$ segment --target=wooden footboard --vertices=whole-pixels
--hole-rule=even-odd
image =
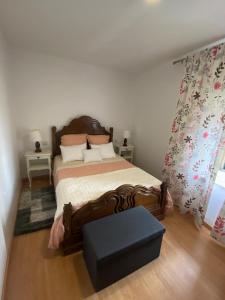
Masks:
[[[139,205],[143,205],[147,209],[156,217],[160,220],[164,218],[165,209],[167,192],[167,188],[165,183],[162,183],[159,191],[152,187],[148,188],[139,185],[135,186],[127,185],[123,185],[114,190],[107,192],[97,199],[89,202],[78,210],[74,211],[71,203],[64,205],[63,221],[65,230],[64,239],[61,245],[64,255],[67,255],[82,249],[82,233],[81,229],[84,224],[92,221],[112,214],[121,212],[125,210]]]

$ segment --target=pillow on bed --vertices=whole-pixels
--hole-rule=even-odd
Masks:
[[[90,149],[86,150],[83,150],[84,160],[85,163],[90,162],[102,161],[102,157],[100,153],[100,150],[98,149]]]
[[[111,141],[110,143],[99,145],[97,145],[91,144],[91,148],[94,149],[99,149],[100,153],[102,157],[102,158],[106,159],[107,158],[112,158],[116,157],[116,155],[114,151],[113,144]]]
[[[63,135],[61,138],[61,145],[64,146],[80,145],[86,143],[87,139],[87,134],[69,134],[67,135]]]
[[[110,136],[108,135],[88,135],[87,138],[89,143],[92,144],[98,145],[102,144],[106,144],[110,142],[109,141]]]
[[[63,160],[63,162],[68,162],[72,161],[83,160],[83,150],[87,149],[86,148],[86,143],[79,145],[67,146],[63,146],[61,145],[60,147]]]

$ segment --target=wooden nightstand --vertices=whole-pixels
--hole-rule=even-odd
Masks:
[[[34,151],[27,151],[25,154],[26,163],[27,169],[27,175],[29,180],[29,184],[31,188],[31,180],[32,182],[31,172],[33,171],[48,170],[49,172],[49,181],[51,185],[51,171],[52,173],[51,166],[51,151],[46,149],[39,153],[35,153]]]
[[[132,164],[133,162],[134,146],[132,145],[124,146],[120,145],[122,146],[116,145],[118,146],[115,146],[116,153],[123,157],[127,160],[131,162]]]

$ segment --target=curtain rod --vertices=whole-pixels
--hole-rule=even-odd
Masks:
[[[205,49],[213,47],[225,42],[225,38],[223,38],[214,42],[204,46],[196,49],[187,53],[180,58],[177,58],[179,59],[173,61],[172,64],[174,65],[179,63],[183,63],[187,58],[187,56],[191,55]]]

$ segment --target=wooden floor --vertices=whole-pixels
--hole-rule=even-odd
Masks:
[[[209,236],[209,232],[205,227],[201,232],[196,229],[190,216],[182,216],[176,210],[174,215],[166,218],[163,222],[166,228],[160,257],[132,274],[98,293],[95,293],[93,288],[81,253],[64,257],[47,249],[49,230],[43,230],[33,233],[14,237],[9,265],[5,296],[5,300],[54,300],[105,299],[116,299],[160,300],[175,299],[184,300],[188,299],[209,300],[225,299],[225,249],[214,242]],[[34,185],[43,186],[42,180],[37,180]]]

